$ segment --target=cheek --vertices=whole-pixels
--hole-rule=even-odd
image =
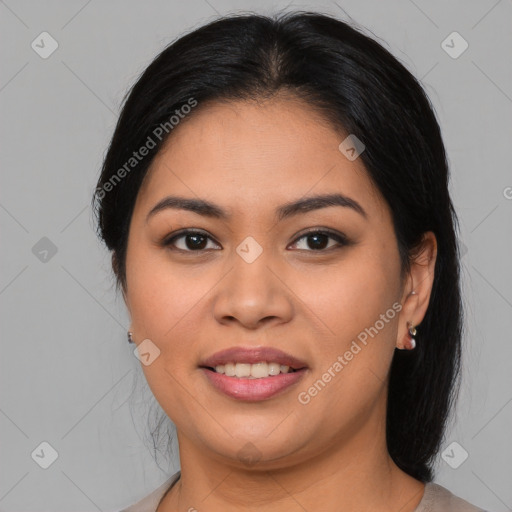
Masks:
[[[297,271],[292,288],[297,295],[307,306],[305,311],[309,311],[321,332],[325,332],[327,340],[333,339],[332,349],[341,349],[346,341],[356,337],[360,332],[374,324],[391,307],[398,296],[397,279],[398,271],[386,262],[390,259],[369,251],[358,251],[343,259],[339,264],[326,267],[311,268],[307,271]]]
[[[194,356],[194,341],[200,339],[198,333],[205,328],[195,317],[197,308],[201,307],[201,299],[208,290],[206,280],[192,277],[182,270],[173,267],[161,256],[155,257],[155,250],[138,249],[131,252],[131,265],[127,265],[128,293],[133,330],[139,340],[148,338],[159,348],[159,356],[150,364],[141,366],[148,384],[157,401],[175,423],[183,426],[184,422],[193,425],[195,419],[187,412],[190,408],[190,394],[184,389],[196,364]],[[178,417],[173,414],[180,410]]]
[[[142,335],[156,341],[159,346],[168,348],[170,344],[179,346],[179,340],[183,338],[183,334],[188,333],[191,337],[198,326],[196,322],[189,321],[194,315],[194,308],[199,307],[201,299],[209,289],[199,281],[184,279],[183,277],[169,275],[154,269],[150,272],[141,272],[138,278],[134,276],[130,293],[130,300],[133,325],[135,330],[140,329],[139,339]]]
[[[336,425],[348,421],[356,425],[369,413],[375,401],[385,390],[388,371],[393,357],[398,313],[392,306],[397,305],[391,281],[379,265],[370,266],[366,264],[354,264],[342,270],[330,273],[330,277],[323,286],[316,281],[318,294],[312,295],[307,304],[321,320],[322,329],[316,340],[316,363],[311,375],[298,391],[298,401],[315,417],[329,416]]]
[[[173,265],[161,250],[139,248],[130,254],[132,264],[127,266],[128,297],[133,330],[139,340],[148,338],[156,344],[160,350],[158,370],[165,379],[164,368],[172,374],[183,377],[196,367],[196,342],[204,338],[207,314],[204,309],[211,291],[218,280],[218,274],[212,271],[200,270],[192,265]],[[144,369],[148,375],[158,371],[150,365]]]
[[[317,362],[310,379],[301,387],[302,399],[299,403],[309,402],[310,412],[330,410],[340,418],[356,416],[355,409],[369,407],[385,386],[388,371],[394,351],[399,304],[396,300],[398,296],[397,280],[399,267],[390,262],[391,255],[370,250],[345,260],[340,265],[332,266],[328,272],[309,273],[306,279],[296,280],[300,285],[296,295],[303,297],[307,307],[304,311],[313,311],[319,322]]]
[[[142,244],[133,243],[133,247],[129,249],[127,259],[127,277],[130,311],[135,330],[142,329],[145,336],[160,339],[164,331],[170,329],[186,312],[188,296],[194,296],[194,281],[189,282],[189,286],[183,286],[183,280],[178,272],[172,272],[171,265],[165,260],[160,249],[151,248]]]

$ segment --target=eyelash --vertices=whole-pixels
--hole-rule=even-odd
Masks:
[[[302,234],[293,241],[291,245],[295,245],[300,240],[309,236],[316,235],[326,235],[330,238],[335,240],[340,245],[317,250],[311,249],[305,249],[306,252],[311,252],[326,253],[332,250],[340,249],[345,246],[351,245],[351,243],[347,237],[343,234],[326,229],[315,228]],[[189,250],[191,249],[180,249],[172,246],[175,241],[190,235],[198,235],[206,237],[213,240],[206,232],[190,229],[186,229],[162,240],[162,245],[174,251],[178,251],[186,253],[204,253],[208,249]]]

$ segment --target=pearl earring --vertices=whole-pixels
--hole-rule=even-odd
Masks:
[[[128,331],[127,334],[128,343],[134,343],[132,336],[133,334],[132,332]]]
[[[414,349],[416,346],[416,341],[414,337],[415,335],[416,337],[417,332],[416,328],[409,322],[408,323],[408,331],[410,336],[411,336],[407,349],[410,350]]]

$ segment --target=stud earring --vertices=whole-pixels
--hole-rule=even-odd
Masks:
[[[128,331],[127,334],[128,343],[134,343],[132,336],[133,334],[132,332]]]

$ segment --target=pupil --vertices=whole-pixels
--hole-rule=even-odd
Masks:
[[[313,249],[320,249],[325,248],[327,244],[325,242],[327,241],[328,237],[327,235],[323,234],[315,234],[313,235],[309,235],[308,238],[308,246]],[[321,239],[319,245],[318,243],[313,244],[313,245],[309,244],[309,240],[314,239],[318,241],[319,237],[320,239],[324,238],[323,239],[324,244]]]
[[[187,235],[186,240],[186,244],[188,249],[202,249],[206,245],[205,240],[206,242],[206,238],[204,235],[198,234],[194,234],[190,235]],[[190,239],[191,240],[195,240],[194,244],[189,244]],[[197,244],[197,239],[203,239],[198,243]]]

